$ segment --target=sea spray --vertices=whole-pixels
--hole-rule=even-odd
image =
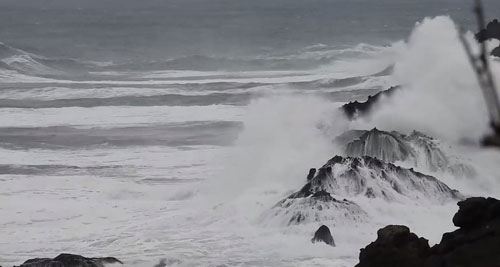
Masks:
[[[472,140],[479,140],[488,130],[488,119],[483,98],[474,74],[459,40],[457,28],[452,20],[448,17],[428,18],[417,24],[408,41],[399,48],[393,75],[395,81],[402,85],[403,89],[396,93],[392,99],[375,110],[370,120],[361,122],[358,126],[372,127],[376,126],[386,130],[398,130],[402,132],[408,132],[415,129],[425,132],[433,136],[455,142],[465,139]]]

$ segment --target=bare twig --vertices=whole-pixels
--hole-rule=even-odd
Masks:
[[[465,38],[463,31],[463,29],[460,35],[460,39],[464,47],[471,64],[476,74],[485,99],[492,126],[496,132],[500,130],[500,101],[489,63],[489,54],[487,49],[486,42],[480,42],[480,50],[479,55],[475,56],[473,53],[470,45]],[[483,8],[481,0],[475,0],[474,12],[476,15],[479,31],[480,32],[484,29],[486,29],[486,26]]]

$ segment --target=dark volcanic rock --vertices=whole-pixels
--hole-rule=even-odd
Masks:
[[[331,246],[335,246],[335,243],[330,231],[330,230],[327,226],[323,225],[319,227],[319,228],[315,233],[313,239],[312,237],[311,242],[315,243],[318,242],[323,242]]]
[[[89,258],[84,257],[79,255],[69,254],[61,254],[56,257],[52,259],[48,258],[40,258],[30,259],[26,261],[18,267],[102,267],[106,264],[118,263],[123,264],[121,261],[113,257]]]
[[[378,102],[384,97],[388,97],[392,95],[395,91],[399,89],[399,86],[395,86],[383,91],[382,91],[372,96],[369,96],[367,100],[364,102],[353,101],[343,105],[342,108],[345,114],[349,119],[353,119],[360,115],[364,115],[370,112],[373,106]]]
[[[474,197],[458,203],[459,210],[453,218],[453,222],[455,226],[460,227],[465,229],[469,229],[480,224],[484,223],[500,214],[498,208],[500,208],[499,204],[497,200],[492,198],[488,198]]]
[[[377,231],[378,239],[360,251],[360,263],[355,267],[416,267],[423,266],[425,260],[430,254],[430,248],[427,240],[419,237],[413,233],[410,233],[409,228],[405,226],[389,225]]]
[[[500,267],[500,201],[496,199],[475,197],[459,202],[459,210],[453,218],[453,223],[460,228],[453,232],[444,234],[440,243],[430,248],[422,241],[409,233],[409,228],[389,226],[379,231],[377,240],[360,251],[360,262],[357,267],[407,266],[424,267]]]

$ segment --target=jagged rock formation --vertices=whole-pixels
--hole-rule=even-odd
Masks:
[[[430,248],[424,238],[418,238],[403,226],[389,226],[379,231],[377,240],[360,251],[360,262],[356,267],[408,266],[423,267],[453,267],[457,266],[464,267],[494,267],[499,266],[500,260],[500,201],[493,198],[475,197],[458,203],[459,209],[453,219],[454,226],[461,227],[456,231],[444,234],[440,243]]]
[[[389,132],[380,131],[375,128],[369,131],[366,131],[358,138],[347,143],[345,150],[347,156],[357,157],[366,156],[375,157],[384,161],[393,163],[397,161],[404,161],[411,157],[414,157],[415,152],[413,150],[409,142],[407,142],[403,135],[401,135],[396,132],[389,133]]]
[[[476,39],[480,42],[482,42],[486,41],[490,39],[495,39],[500,40],[500,23],[498,19],[494,19],[494,20],[488,23],[486,27],[487,28],[480,31],[480,32],[475,35]],[[498,46],[492,51],[492,55],[498,57],[500,57],[500,46]]]
[[[321,242],[323,242],[331,246],[334,246],[335,248],[335,243],[330,231],[330,229],[325,225],[323,225],[319,227],[319,228],[315,233],[312,239],[311,240],[312,243]]]
[[[384,97],[388,97],[392,95],[396,91],[401,87],[397,86],[393,86],[386,90],[380,92],[372,96],[369,96],[367,100],[364,102],[353,101],[343,105],[342,108],[345,114],[349,119],[353,119],[358,116],[362,116],[367,114],[371,111],[372,107]]]
[[[430,201],[436,203],[441,203],[452,200],[463,199],[462,195],[457,191],[452,189],[432,176],[422,174],[413,170],[400,167],[390,163],[385,162],[376,158],[366,156],[362,157],[349,157],[335,156],[326,163],[323,167],[318,170],[317,174],[308,184],[310,192],[326,191],[337,196],[347,197],[354,196],[363,195],[370,198],[382,198],[388,200],[409,199]]]
[[[266,217],[280,218],[281,224],[288,225],[293,225],[305,223],[331,221],[333,225],[349,224],[355,222],[365,221],[368,216],[364,210],[355,203],[346,199],[338,200],[331,196],[329,192],[323,191],[311,192],[308,183],[299,191],[280,201],[268,212],[263,215]]]
[[[121,261],[113,257],[87,258],[79,255],[69,254],[61,254],[56,257],[52,259],[48,258],[38,258],[30,259],[26,261],[18,267],[103,267],[107,264],[118,263],[123,264]]]
[[[376,158],[366,156],[362,157],[349,157],[335,156],[322,167],[316,171],[312,169],[309,173],[307,183],[298,191],[280,201],[269,211],[264,214],[264,219],[279,218],[281,224],[290,225],[304,223],[330,221],[333,225],[346,224],[365,221],[369,216],[359,205],[345,198],[356,197],[381,198],[388,201],[405,201],[409,200],[425,201],[439,204],[464,198],[458,191],[452,189],[432,176],[422,174],[411,169],[402,168],[391,163],[387,163]],[[315,176],[310,178],[314,172]]]
[[[348,131],[335,139],[335,142],[343,147],[346,156],[357,157],[367,156],[374,157],[383,161],[392,163],[405,162],[413,166],[426,168],[433,172],[439,171],[446,172],[450,172],[455,175],[470,177],[477,175],[473,167],[458,159],[446,156],[440,147],[438,141],[422,133],[415,131],[408,135],[404,135],[394,131],[391,132],[381,131],[375,128],[369,131],[358,130]]]

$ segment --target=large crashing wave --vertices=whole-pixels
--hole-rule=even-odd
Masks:
[[[417,82],[410,73],[418,70],[429,74],[429,69],[422,68],[422,60],[409,53],[416,53],[420,58],[425,50],[438,46],[437,51],[432,52],[434,57],[462,53],[455,29],[449,18],[439,17],[433,20],[426,20],[418,26],[407,44],[398,46],[401,59],[396,63],[394,76],[401,85],[402,90],[388,101],[373,110],[373,114],[350,123],[338,124],[348,132],[335,140],[341,144],[341,150],[318,171],[301,190],[278,202],[267,214],[274,214],[290,224],[322,220],[348,223],[367,219],[364,214],[353,201],[359,198],[379,198],[388,202],[417,203],[432,205],[439,205],[463,199],[463,195],[433,176],[419,172],[409,167],[414,166],[432,173],[450,173],[454,175],[474,176],[475,171],[467,162],[447,153],[440,141],[413,129],[432,133],[451,142],[457,141],[464,132],[473,132],[474,122],[470,125],[458,125],[456,118],[467,110],[461,110],[457,113],[450,112],[459,105],[466,105],[477,100],[477,94],[480,90],[472,92],[460,92],[459,99],[455,100],[449,92],[453,82],[449,83],[449,78],[433,75],[420,74]],[[383,129],[393,129],[411,133],[407,135],[394,131],[366,130],[348,131],[355,128],[377,127],[379,123]],[[446,44],[454,42],[450,51],[445,50],[437,44],[425,45],[443,38]],[[433,31],[433,27],[447,29],[448,33],[442,36]],[[429,122],[420,119],[432,117],[440,117],[439,124],[431,118]],[[454,63],[460,66],[469,66],[464,56],[464,62]],[[470,118],[482,113],[481,111],[471,115],[463,116]],[[419,66],[412,66],[411,61],[417,61]],[[438,100],[426,101],[433,98],[436,93]],[[431,67],[441,66],[424,62]],[[435,112],[437,116],[429,115],[429,111]],[[405,103],[403,107],[398,101]],[[464,72],[460,68],[458,73]]]

